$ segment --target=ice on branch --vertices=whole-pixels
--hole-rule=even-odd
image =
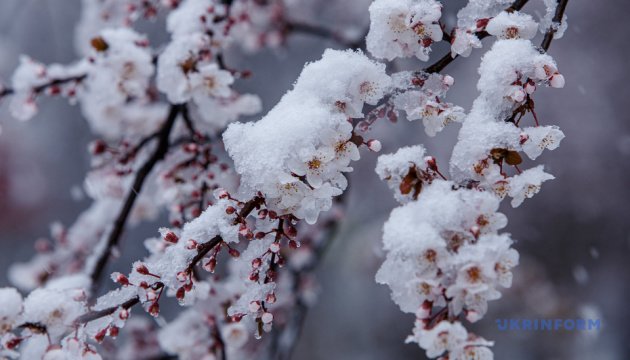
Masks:
[[[561,39],[568,26],[566,12],[563,16],[560,23],[554,22],[553,19],[555,15],[557,6],[558,6],[558,1],[554,0],[543,0],[546,7],[546,11],[544,16],[540,19],[539,28],[540,32],[544,34],[551,29],[555,31],[553,35],[553,39]]]
[[[441,16],[441,4],[434,0],[375,0],[369,8],[371,22],[369,32],[366,39],[368,51],[375,57],[381,59],[386,59],[390,61],[397,57],[409,57],[414,56],[423,61],[428,60],[431,49],[431,44],[441,40],[443,35],[439,20]]]
[[[451,171],[455,181],[473,183],[481,188],[493,191],[499,196],[515,196],[514,206],[520,204],[523,198],[532,196],[523,194],[523,186],[517,183],[516,178],[508,177],[505,171],[507,167],[515,166],[517,171],[522,160],[518,152],[523,151],[532,159],[536,158],[544,148],[555,149],[564,135],[557,127],[519,128],[523,116],[530,110],[537,125],[531,97],[538,85],[547,85],[555,87],[563,84],[564,78],[558,72],[554,60],[548,55],[539,53],[530,41],[522,39],[498,40],[493,47],[483,58],[479,69],[480,77],[478,88],[481,93],[475,102],[460,131],[458,142],[455,147],[451,161]],[[551,176],[538,176],[537,186]],[[537,191],[530,191],[526,194],[532,194]]]
[[[430,136],[434,136],[450,123],[455,122],[461,122],[465,115],[463,108],[444,101],[447,92],[454,81],[452,77],[447,75],[422,73],[403,72],[392,75],[396,84],[404,84],[406,91],[395,95],[391,98],[396,109],[404,110],[407,115],[407,119],[412,121],[421,119],[425,128],[425,132]]]
[[[372,61],[360,52],[327,50],[321,60],[307,65],[290,92],[264,117],[256,123],[230,125],[224,136],[227,151],[234,160],[237,172],[242,175],[241,184],[243,191],[252,194],[259,190],[265,195],[267,207],[281,215],[290,213],[311,223],[315,222],[320,212],[330,209],[332,202],[332,197],[341,194],[348,184],[342,172],[350,171],[349,163],[359,158],[357,146],[352,140],[352,125],[347,119],[361,117],[363,103],[374,104],[388,91],[392,80],[385,74],[385,66]]]

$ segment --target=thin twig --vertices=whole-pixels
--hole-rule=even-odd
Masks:
[[[137,172],[134,182],[114,223],[112,230],[109,234],[104,250],[100,255],[89,275],[92,281],[93,288],[97,287],[100,278],[104,270],[112,249],[118,244],[125,227],[128,218],[133,208],[135,202],[143,186],[144,182],[156,164],[163,159],[168,151],[170,134],[176,119],[181,110],[182,105],[172,105],[170,111],[166,120],[159,132],[157,147],[153,153]]]

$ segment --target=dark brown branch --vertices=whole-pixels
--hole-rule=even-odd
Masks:
[[[169,148],[169,140],[172,129],[176,119],[181,110],[182,105],[172,105],[167,118],[160,130],[157,137],[158,141],[157,147],[153,153],[137,172],[134,182],[114,223],[112,230],[108,236],[105,248],[99,257],[90,275],[94,289],[96,287],[105,267],[110,255],[111,250],[118,244],[125,227],[128,218],[133,208],[135,202],[141,190],[146,179],[156,164],[164,158]]]
[[[130,299],[126,301],[121,304],[104,309],[96,311],[92,311],[82,315],[75,319],[74,322],[76,324],[84,324],[104,317],[113,314],[117,309],[121,308],[125,309],[129,309],[141,302],[138,296],[135,296]],[[161,282],[156,282],[150,287],[154,290],[158,290],[163,288],[164,284]]]
[[[423,71],[429,73],[436,73],[440,72],[447,66],[457,58],[460,56],[458,55],[452,56],[449,49],[449,53],[446,54],[434,63],[424,69]],[[522,9],[529,0],[516,0],[512,5],[505,10],[505,11],[509,12],[518,11]],[[485,31],[481,31],[474,34],[481,40],[489,36],[489,34]]]
[[[556,11],[552,20],[552,24],[545,34],[541,47],[546,52],[548,51],[557,29],[553,24],[558,24],[558,27],[561,23],[569,0],[558,0],[557,3]]]

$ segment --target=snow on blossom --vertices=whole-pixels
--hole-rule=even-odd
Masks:
[[[513,94],[517,90],[525,93],[532,90],[527,84],[531,81],[536,83],[551,84],[551,79],[560,75],[552,58],[548,55],[539,53],[530,41],[523,39],[498,40],[490,51],[484,55],[479,71],[480,78],[477,86],[480,92],[462,126],[451,160],[451,173],[456,181],[478,181],[480,187],[490,189],[506,182],[502,166],[521,163],[517,152],[527,149],[526,153],[533,158],[539,155],[533,148],[540,147],[554,149],[553,143],[560,141],[562,137],[561,132],[555,128],[547,128],[548,133],[538,140],[544,130],[525,130],[525,134],[514,124],[506,121],[518,107],[525,103],[525,97],[515,98]],[[528,139],[527,132],[532,132],[532,140]],[[511,155],[512,160],[504,158]],[[550,139],[543,140],[548,134]],[[526,80],[525,86],[521,85]]]
[[[520,174],[514,176],[510,179],[508,195],[513,198],[510,204],[514,207],[518,207],[526,198],[530,198],[540,191],[541,186],[543,182],[554,179],[555,177],[543,171],[543,165],[536,166],[538,167],[525,170]]]
[[[70,359],[85,360],[101,360],[102,358],[96,351],[96,349],[85,342],[74,336],[68,336],[61,341],[61,347],[52,347],[51,349],[47,350],[42,359],[43,360],[66,360]]]
[[[243,115],[251,115],[261,110],[261,102],[257,95],[245,94],[238,94],[230,88],[234,81],[233,75],[228,71],[221,69],[211,56],[213,44],[212,39],[206,33],[193,33],[187,36],[175,37],[167,46],[158,58],[157,73],[157,88],[166,95],[170,103],[181,104],[189,101],[194,107],[194,114],[203,120],[200,125],[210,125],[211,130],[221,129],[228,123]]]
[[[441,15],[441,4],[434,0],[375,0],[369,8],[371,21],[370,30],[366,39],[368,51],[375,57],[381,59],[386,59],[390,61],[397,57],[408,57],[415,56],[422,61],[426,61],[431,50],[430,45],[442,39],[442,29],[439,23]]]
[[[472,52],[473,48],[481,48],[482,46],[481,41],[471,30],[467,30],[459,28],[456,28],[452,38],[451,51],[452,58],[458,55],[465,57],[468,57]]]
[[[37,96],[45,92],[50,95],[61,95],[71,97],[75,91],[75,87],[79,80],[80,75],[85,71],[85,67],[83,63],[67,66],[57,64],[45,65],[27,56],[24,55],[20,57],[20,64],[15,70],[12,76],[11,81],[14,93],[10,99],[9,108],[11,115],[20,120],[29,120],[37,114],[38,108],[36,101]],[[60,84],[47,90],[41,87],[55,79],[62,79],[64,78],[77,78],[77,80],[68,84]]]
[[[497,15],[503,11],[513,3],[513,0],[469,0],[466,5],[457,12],[457,27],[461,29],[472,29],[477,28],[477,21],[484,19],[489,19]]]
[[[505,9],[512,4],[512,0],[469,0],[466,5],[457,12],[457,26],[452,34],[451,47],[451,55],[454,57],[458,55],[465,57],[469,56],[474,48],[481,48],[482,46],[480,39],[475,33],[484,30],[490,19],[499,14]]]
[[[22,309],[23,300],[21,295],[15,288],[8,288],[0,288],[0,304],[3,304],[0,308],[0,336],[12,330]]]
[[[165,119],[167,108],[164,104],[152,103],[148,94],[150,79],[153,75],[155,70],[151,52],[146,38],[130,29],[124,28],[102,30],[101,34],[92,40],[92,48],[91,61],[87,62],[87,78],[85,82],[85,87],[80,95],[82,110],[93,131],[103,135],[108,138],[117,138],[125,134],[134,133],[144,135],[155,131],[161,122]]]
[[[538,25],[529,14],[518,12],[510,12],[504,11],[489,20],[485,30],[490,34],[502,39],[510,39],[514,38],[531,39],[537,34]]]
[[[422,187],[431,183],[438,175],[436,172],[437,168],[434,164],[434,158],[430,157],[424,157],[425,149],[421,144],[414,146],[399,148],[394,154],[385,154],[378,157],[377,165],[375,169],[381,180],[386,181],[389,187],[394,193],[395,199],[402,203],[406,203],[419,197]]]
[[[486,341],[480,338],[473,338],[459,321],[451,322],[443,320],[429,330],[421,329],[416,329],[413,336],[406,341],[418,342],[421,347],[426,350],[427,357],[434,358],[448,352],[448,358],[454,360],[493,360],[493,354],[486,346],[492,346],[492,342]]]
[[[447,91],[453,83],[453,78],[447,75],[435,74],[413,74],[404,72],[395,75],[408,77],[409,83],[414,83],[421,84],[419,90],[410,90],[394,95],[392,100],[396,108],[405,111],[407,115],[407,119],[411,121],[421,119],[425,128],[425,132],[432,137],[442,130],[450,123],[457,122],[461,122],[465,116],[463,108],[441,100],[445,97]]]
[[[556,9],[558,5],[558,1],[554,0],[543,0],[545,5],[546,9],[544,16],[540,20],[539,25],[539,29],[541,33],[545,33],[551,29],[555,30],[553,35],[553,39],[561,39],[568,26],[567,19],[567,14],[565,13],[562,18],[560,23],[554,22],[553,19],[555,15]]]
[[[500,200],[491,193],[464,189],[453,189],[454,184],[448,181],[436,180],[424,189],[420,198],[395,209],[384,227],[383,244],[388,256],[376,276],[377,282],[388,285],[392,291],[392,298],[404,312],[415,313],[425,300],[444,304],[443,291],[453,284],[452,283],[463,264],[457,261],[459,254],[469,248],[475,248],[477,242],[481,243],[486,234],[491,235],[506,225],[506,217],[497,211]],[[492,281],[487,286],[493,289],[496,284]]]
[[[82,289],[85,285],[84,281],[79,281],[80,287],[76,287],[77,283],[75,279],[68,278],[69,283],[64,279],[59,279],[56,284],[49,284],[43,288],[39,288],[30,293],[24,300],[23,311],[20,321],[26,323],[40,324],[46,328],[46,332],[54,341],[58,341],[65,333],[73,328],[74,320],[81,315],[86,312],[87,307],[84,301],[86,295]]]
[[[168,15],[167,20],[166,28],[173,38],[186,37],[193,34],[206,33],[212,33],[216,36],[221,36],[224,27],[223,22],[214,20],[221,18],[225,18],[227,14],[226,6],[215,0],[183,0],[179,6]]]
[[[559,147],[561,141],[565,136],[563,132],[556,126],[539,126],[537,127],[530,127],[523,129],[522,140],[522,146],[523,150],[530,159],[534,160],[539,156],[540,156],[545,149],[554,150]]]
[[[359,117],[364,103],[375,104],[388,90],[391,80],[385,73],[384,65],[373,62],[360,52],[327,50],[321,60],[307,65],[294,86],[268,114],[256,123],[230,125],[223,136],[229,155],[234,159],[236,171],[242,175],[241,184],[243,192],[261,191],[267,198],[267,206],[281,215],[290,213],[311,223],[315,222],[320,212],[330,209],[333,197],[342,193],[347,184],[343,173],[351,170],[350,161],[358,159],[357,145],[351,142],[352,126],[348,121],[348,117]]]

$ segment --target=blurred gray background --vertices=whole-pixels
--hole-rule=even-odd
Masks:
[[[545,184],[541,193],[517,209],[503,208],[510,220],[507,230],[518,241],[515,246],[521,254],[521,264],[515,271],[515,285],[504,292],[504,298],[491,303],[488,315],[474,328],[485,337],[496,341],[495,352],[497,359],[630,359],[630,312],[628,302],[630,282],[630,125],[627,110],[630,93],[628,23],[630,5],[626,3],[570,0],[568,8],[569,28],[563,38],[553,42],[549,53],[555,57],[568,83],[563,90],[542,89],[535,95],[537,113],[543,124],[558,124],[567,135],[560,148],[539,158],[557,179]],[[321,288],[320,299],[309,314],[294,359],[421,359],[425,357],[417,345],[402,343],[413,327],[414,316],[402,314],[389,297],[389,290],[372,280],[381,261],[380,240],[382,224],[395,204],[388,189],[374,175],[375,154],[364,152],[351,176],[349,218],[318,271]],[[28,259],[35,239],[47,235],[50,222],[57,219],[69,225],[87,204],[87,200],[72,200],[71,187],[80,186],[88,165],[86,146],[92,138],[77,108],[59,99],[42,101],[40,115],[26,123],[8,117],[5,104],[0,104],[0,275],[0,285],[6,285],[6,269],[12,261]],[[7,82],[22,52],[46,63],[74,61],[73,30],[79,15],[79,0],[1,0],[0,5],[0,80]],[[266,109],[270,108],[293,83],[305,62],[318,59],[325,48],[338,46],[333,42],[295,34],[284,49],[264,51],[255,55],[231,54],[227,60],[235,67],[252,69],[255,77],[238,85],[241,89],[261,94]],[[385,154],[405,145],[423,143],[443,167],[447,164],[459,126],[452,126],[434,138],[427,138],[420,122],[399,121],[396,125],[383,123],[376,126],[374,136],[382,140]],[[574,332],[499,332],[494,321],[498,318],[575,318],[580,317],[601,318],[603,327],[599,334]],[[445,71],[456,79],[448,100],[468,109],[477,94],[475,87],[481,51],[475,51],[470,58],[457,60]],[[334,27],[347,23],[366,26],[368,1],[328,1],[312,8],[321,24]],[[157,224],[146,224],[127,233],[124,240],[124,255],[118,267],[125,269],[130,259],[144,256],[141,240],[156,233]],[[140,25],[156,39],[164,39],[161,21]],[[463,5],[464,1],[446,1],[447,24],[452,24],[455,9]],[[525,9],[533,14],[542,10],[542,0],[531,0]],[[410,61],[399,64],[405,68],[422,68],[422,63]],[[435,55],[442,55],[447,49],[437,45]]]

